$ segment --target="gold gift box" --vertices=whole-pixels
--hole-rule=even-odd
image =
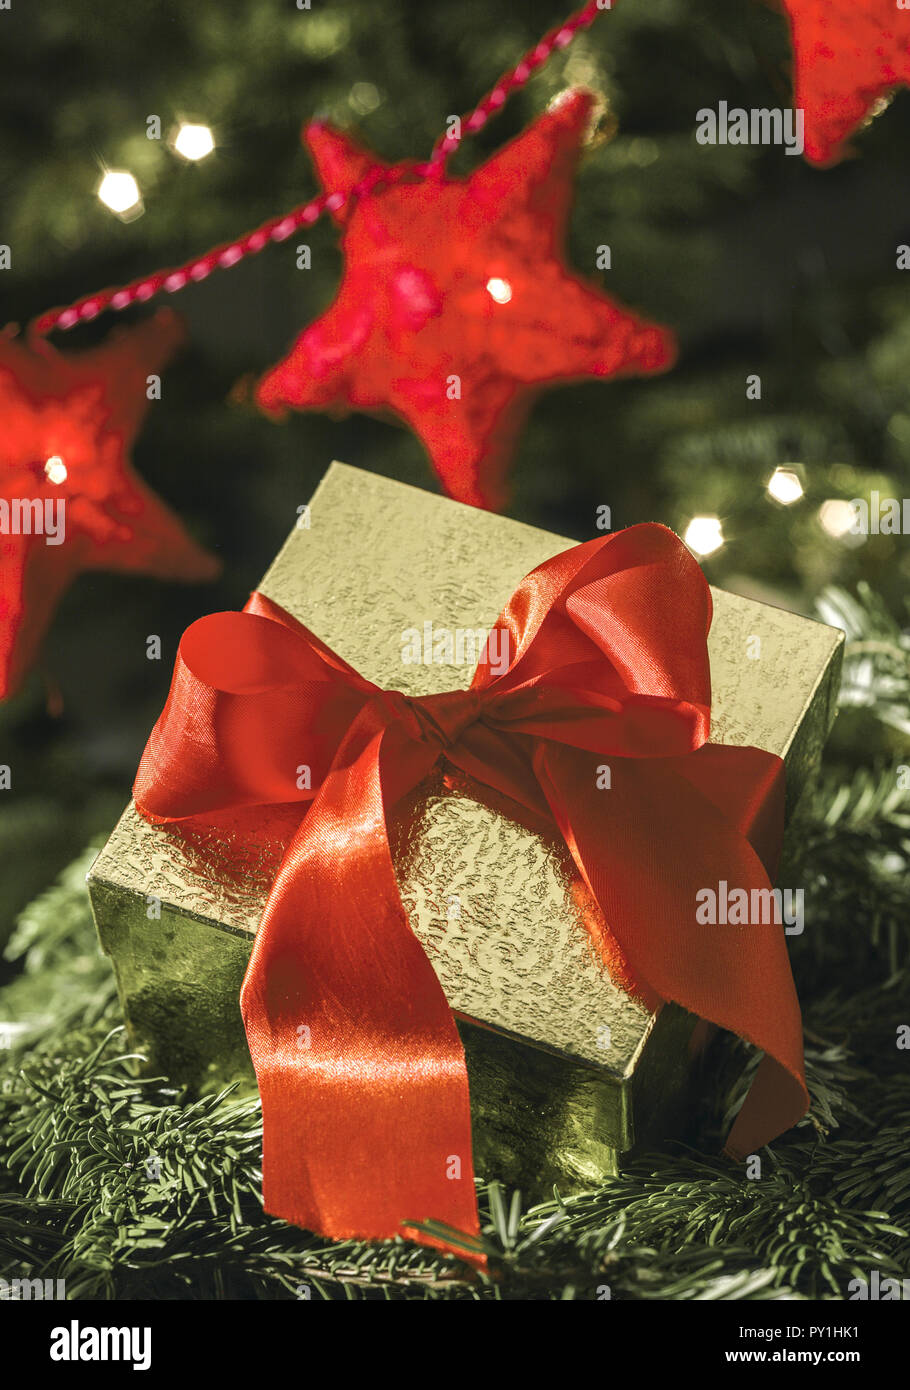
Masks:
[[[390,837],[402,899],[459,1023],[470,1076],[476,1169],[537,1194],[558,1181],[563,1191],[616,1171],[620,1153],[673,1135],[685,1103],[694,1054],[705,1029],[676,1005],[650,1011],[612,980],[591,940],[574,865],[557,836],[542,838],[443,773],[442,767],[390,816]],[[409,628],[490,629],[522,576],[574,541],[334,462],[261,585],[261,591],[295,616],[373,683],[415,695],[469,686],[473,665],[402,664],[402,636]],[[236,1079],[255,1085],[237,1002],[250,948],[292,821],[265,813],[255,835],[232,816],[188,840],[180,830],[148,825],[130,805],[92,867],[89,888],[102,947],[113,959],[133,1046],[173,1079],[213,1084]],[[715,612],[709,642],[713,690],[712,741],[761,747],[785,759],[789,808],[814,772],[835,711],[843,633],[768,605],[714,589]]]

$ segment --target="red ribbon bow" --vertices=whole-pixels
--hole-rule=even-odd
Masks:
[[[735,927],[696,923],[696,893],[723,880],[745,890],[767,889],[779,852],[783,814],[783,763],[763,750],[709,744],[710,680],[706,639],[712,612],[710,591],[694,558],[670,530],[649,523],[581,544],[539,566],[522,581],[497,622],[511,661],[499,675],[483,654],[469,690],[415,698],[383,690],[363,678],[279,606],[255,592],[243,613],[218,613],[193,623],[181,641],[168,701],[147,745],[134,786],[137,806],[152,821],[178,820],[241,806],[311,801],[284,855],[259,927],[240,1000],[261,1095],[264,1125],[264,1200],[268,1212],[331,1237],[391,1237],[413,1222],[434,1219],[476,1236],[479,1228],[473,1177],[467,1072],[455,1021],[430,962],[411,930],[397,888],[387,834],[386,811],[425,777],[442,756],[467,775],[556,824],[635,976],[652,993],[746,1038],[766,1053],[726,1148],[741,1158],[795,1123],[807,1110],[800,1014],[782,929],[772,923]],[[611,789],[597,790],[597,766],[610,759]],[[297,787],[300,763],[311,767],[312,791]]]

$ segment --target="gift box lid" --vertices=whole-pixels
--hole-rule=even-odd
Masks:
[[[586,925],[576,872],[564,846],[521,825],[438,773],[390,819],[390,836],[403,903],[456,1015],[622,1078],[630,1076],[653,1023],[650,1010],[609,977]],[[402,662],[404,644],[438,628],[466,634],[490,629],[519,581],[533,568],[577,542],[338,462],[332,464],[259,588],[291,613],[370,681],[415,695],[469,686],[475,665]],[[843,632],[778,608],[713,588],[715,610],[709,640],[712,681],[712,741],[757,746],[786,760],[789,801],[793,801],[816,763],[834,714]],[[181,831],[147,824],[130,805],[92,868],[91,879],[144,898],[154,897],[183,916],[252,939],[282,851],[280,816],[251,841],[229,816],[217,830],[188,841]]]

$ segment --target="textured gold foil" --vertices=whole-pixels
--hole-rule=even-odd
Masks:
[[[478,1168],[535,1189],[555,1180],[569,1184],[615,1170],[617,1154],[635,1143],[669,1135],[685,1093],[693,1019],[673,1006],[653,1015],[612,981],[594,951],[577,902],[576,877],[564,846],[522,827],[444,779],[440,770],[389,821],[401,897],[460,1024],[469,1066]],[[295,528],[260,587],[368,678],[384,687],[420,695],[469,685],[473,666],[402,664],[402,635],[407,628],[490,629],[522,576],[574,542],[335,462],[312,498],[307,525]],[[230,824],[189,847],[179,833],[146,824],[131,805],[93,866],[89,882],[102,945],[113,957],[134,1042],[172,1075],[220,1080],[249,1070],[237,1002],[246,957],[282,850],[279,840],[251,845]],[[776,608],[714,589],[715,613],[710,636],[713,741],[762,747],[785,758],[791,806],[815,768],[834,713],[842,644],[841,632]]]

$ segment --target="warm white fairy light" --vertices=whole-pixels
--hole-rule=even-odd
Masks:
[[[820,524],[827,533],[834,538],[839,539],[847,535],[852,529],[855,516],[855,510],[851,502],[840,499],[829,499],[821,504],[818,513]]]
[[[779,467],[774,470],[767,484],[767,492],[775,500],[783,505],[791,505],[800,499],[803,495],[803,486],[799,476],[792,468]]]
[[[137,215],[142,207],[142,198],[137,182],[130,172],[122,170],[107,170],[97,190],[97,195],[102,203],[117,215],[122,217],[132,214]]]
[[[697,516],[689,522],[684,537],[685,543],[695,554],[703,556],[711,554],[722,546],[725,540],[723,533],[721,521],[715,516]]]
[[[381,103],[382,99],[381,93],[373,83],[358,80],[352,87],[349,98],[350,104],[360,114],[368,114],[375,110]]]
[[[498,277],[491,277],[486,284],[486,290],[494,301],[498,304],[503,305],[511,301],[513,292],[511,284],[505,279]]]
[[[214,135],[210,127],[204,124],[187,122],[180,125],[173,142],[175,151],[186,160],[195,162],[203,159],[212,153],[215,147]]]
[[[47,478],[52,484],[59,485],[63,483],[67,477],[67,468],[62,458],[58,455],[53,455],[48,458],[45,463],[44,470]]]

